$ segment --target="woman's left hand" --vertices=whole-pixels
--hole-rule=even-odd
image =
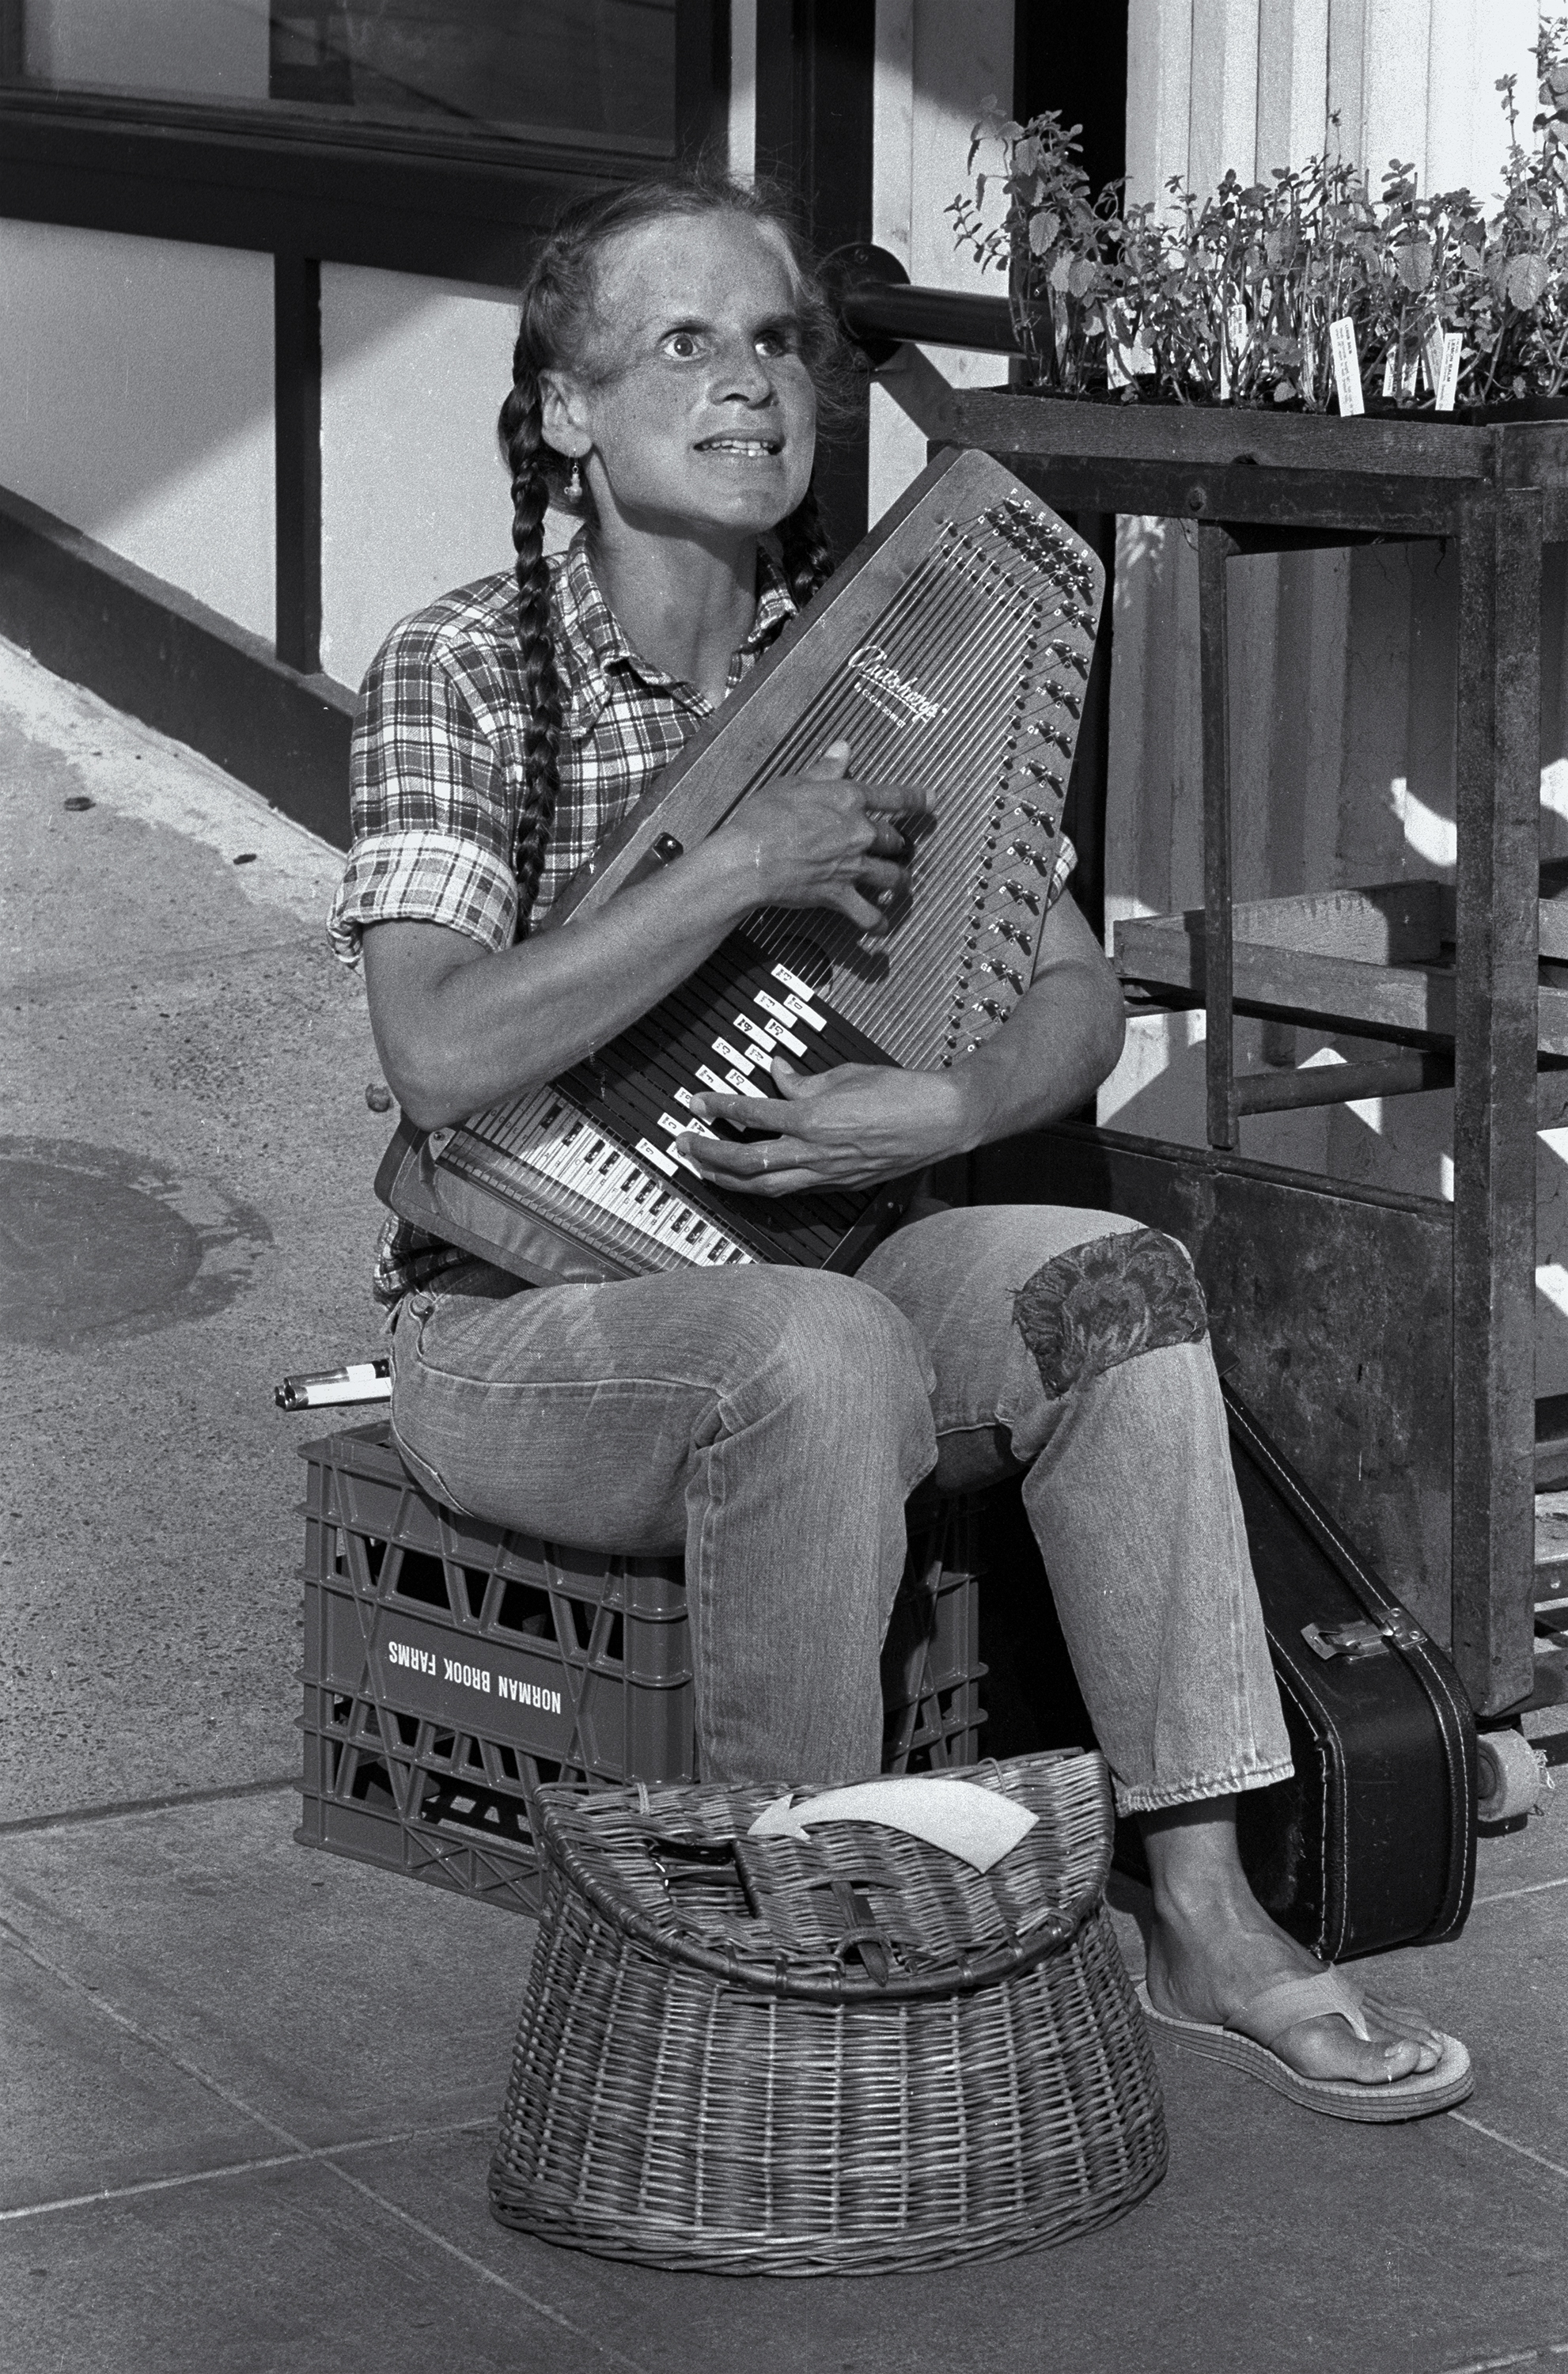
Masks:
[[[848,1064],[815,1075],[802,1073],[778,1056],[772,1066],[778,1099],[709,1094],[693,1099],[691,1109],[704,1120],[731,1122],[752,1133],[743,1142],[693,1133],[679,1140],[679,1150],[710,1181],[723,1188],[769,1197],[873,1183],[917,1170],[962,1148],[963,1091],[954,1074],[912,1072],[890,1066]]]

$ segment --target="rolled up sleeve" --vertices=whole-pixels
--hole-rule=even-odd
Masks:
[[[351,749],[352,848],[328,923],[333,952],[347,965],[357,962],[365,928],[391,919],[433,923],[462,933],[490,950],[509,946],[515,934],[518,897],[512,859],[517,808],[506,772],[475,711],[480,705],[465,679],[462,642],[418,617],[395,629],[375,659],[363,686]]]

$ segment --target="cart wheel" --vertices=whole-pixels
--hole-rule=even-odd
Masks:
[[[1480,1734],[1478,1741],[1478,1817],[1484,1822],[1501,1822],[1543,1809],[1545,1801],[1553,1785],[1545,1757],[1515,1730],[1502,1729]]]

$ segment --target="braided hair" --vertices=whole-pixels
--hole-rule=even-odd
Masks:
[[[524,676],[523,794],[512,858],[519,896],[519,935],[525,934],[537,894],[558,799],[563,701],[552,626],[552,581],[544,552],[544,519],[549,506],[592,518],[590,499],[577,484],[576,467],[544,441],[541,374],[581,366],[591,349],[600,255],[613,238],[662,219],[731,214],[769,226],[785,242],[797,288],[802,328],[802,358],[820,393],[833,393],[839,350],[832,315],[778,200],[765,191],[700,172],[630,184],[575,205],[557,221],[523,285],[510,390],[500,410],[497,432],[510,480],[520,645]],[[832,571],[833,557],[820,517],[813,477],[802,500],[776,530],[784,578],[798,608],[809,601]]]

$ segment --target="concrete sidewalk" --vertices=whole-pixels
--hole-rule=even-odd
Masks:
[[[272,1409],[273,1378],[376,1348],[366,1276],[377,1216],[369,1182],[390,1124],[364,1101],[377,1071],[359,989],[325,954],[321,927],[338,861],[208,767],[0,649],[0,793],[6,822],[4,1231],[7,1478],[0,1604],[7,1723],[0,1748],[0,1930],[6,2003],[0,2144],[0,2362],[9,2374],[579,2374],[579,2369],[978,2374],[1445,2374],[1460,2368],[1568,2365],[1568,2058],[1563,2043],[1568,1816],[1483,1839],[1477,1911],[1457,1945],[1389,1958],[1378,1977],[1470,2042],[1478,2091],[1459,2114],[1383,2131],[1316,2119],[1160,2042],[1173,2151],[1165,2183],[1122,2224],[1065,2249],[952,2274],[793,2284],[659,2275],[550,2249],[489,2221],[483,2178],[532,1939],[528,1922],[294,1846],[300,1470],[293,1446],[324,1424]],[[1117,1933],[1137,1959],[1136,1896],[1120,1892]]]

